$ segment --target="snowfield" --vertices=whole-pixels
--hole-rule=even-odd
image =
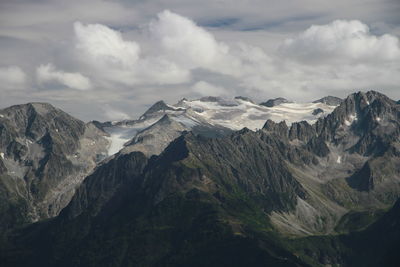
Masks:
[[[325,116],[333,111],[336,106],[329,105],[322,103],[283,103],[273,107],[268,107],[256,104],[250,101],[239,99],[230,100],[212,97],[201,98],[203,99],[191,100],[184,99],[173,105],[163,104],[158,103],[157,108],[150,109],[136,120],[118,122],[114,122],[108,127],[104,127],[105,131],[109,133],[110,145],[108,151],[108,155],[113,155],[122,149],[126,143],[135,138],[137,134],[158,122],[166,113],[173,120],[181,124],[189,130],[197,126],[201,126],[205,125],[209,126],[222,127],[233,130],[239,130],[245,127],[254,130],[261,129],[267,120],[270,119],[276,122],[285,121],[289,125],[295,122],[304,120],[313,123],[320,117]],[[313,111],[318,108],[323,110],[323,112],[313,116]]]

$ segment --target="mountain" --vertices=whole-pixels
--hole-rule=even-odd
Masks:
[[[246,101],[254,104],[255,103],[251,98],[243,96],[237,96],[233,99],[236,99]]]
[[[284,98],[280,97],[278,97],[280,98],[270,99],[265,102],[260,103],[260,105],[268,107],[272,107],[285,103],[292,103],[292,102]]]
[[[75,188],[106,154],[106,149],[108,142],[104,137],[108,134],[95,127],[92,123],[87,124],[48,104],[42,103],[32,103],[24,105],[18,105],[0,110],[0,215],[0,231],[26,223],[55,216],[67,205],[74,193]]]
[[[267,119],[271,119],[278,122],[285,119],[289,124],[295,121],[306,120],[310,122],[315,122],[319,117],[328,115],[335,107],[320,103],[285,103],[277,104],[273,107],[266,107],[262,105],[258,105],[249,99],[244,97],[236,97],[233,99],[227,99],[209,96],[194,100],[183,99],[174,105],[169,105],[160,100],[152,106],[137,120],[128,120],[117,122],[112,122],[104,123],[102,127],[105,131],[109,133],[112,144],[109,151],[109,155],[114,154],[124,148],[121,153],[136,151],[140,151],[148,155],[157,155],[161,153],[171,141],[185,131],[189,131],[209,137],[221,137],[246,127],[252,130],[261,129]],[[323,109],[323,112],[315,114],[312,111],[316,109]],[[161,119],[168,115],[168,125]],[[163,128],[163,131],[154,130]]]
[[[275,266],[302,266],[302,262],[274,241],[254,239],[252,231],[273,231],[267,215],[272,210],[291,210],[295,204],[297,195],[307,198],[304,190],[286,169],[286,165],[282,158],[274,156],[273,149],[248,130],[222,139],[208,139],[188,133],[175,140],[159,156],[148,159],[140,152],[116,155],[113,159],[98,167],[92,175],[87,178],[77,191],[71,202],[55,220],[31,226],[29,235],[20,235],[10,249],[6,249],[1,255],[8,255],[1,260],[11,266],[148,266],[178,266],[257,265],[269,263]],[[244,159],[252,159],[248,164],[240,164]],[[20,250],[20,244],[24,244],[25,249]]]
[[[333,106],[338,106],[344,100],[342,99],[337,97],[331,96],[327,96],[320,99],[313,101],[313,103],[322,103]]]
[[[172,119],[177,111],[169,109],[169,115],[163,114],[159,124],[153,124],[120,152],[101,162],[79,187],[68,205],[55,218],[15,230],[0,241],[0,259],[4,266],[264,266],[396,266],[398,259],[395,248],[400,239],[399,209],[400,185],[400,135],[400,104],[377,92],[371,91],[366,93],[358,92],[347,97],[333,112],[311,124],[306,121],[300,121],[289,124],[268,119],[257,132],[246,128],[215,138],[177,128],[179,134],[168,130],[178,127]],[[159,155],[124,150],[136,145],[152,145],[158,133],[167,138],[178,135]],[[202,99],[196,105],[233,107],[232,102],[219,103],[220,99]],[[141,143],[141,137],[153,135],[153,141]],[[181,115],[189,109],[182,107]]]
[[[126,143],[124,148],[122,149],[121,153],[129,153],[135,151],[140,151],[148,156],[160,154],[170,142],[178,137],[185,131],[191,129],[188,127],[184,127],[186,126],[172,119],[169,114],[165,114],[161,119],[149,127],[145,129],[138,132],[133,139]]]
[[[233,110],[242,110],[247,118],[259,106],[243,99],[227,100],[211,97],[193,101],[183,100],[177,105],[167,108],[161,103],[142,119],[104,124],[82,124],[70,117],[62,117],[68,124],[94,128],[106,145],[109,137],[102,130],[125,129],[127,138],[134,130],[136,136],[126,142],[122,150],[100,162],[78,187],[68,205],[56,217],[14,229],[0,239],[0,261],[5,266],[269,266],[396,266],[399,260],[395,248],[400,239],[399,209],[400,185],[400,105],[386,96],[374,91],[352,93],[330,113],[311,121],[275,121],[269,117],[258,130],[245,128],[235,132],[232,128],[217,136],[211,135],[217,125],[215,117],[221,112],[222,122],[234,117],[233,126],[241,123],[237,115],[229,117]],[[312,111],[317,104],[286,103],[264,111],[269,115],[274,112],[295,107]],[[203,122],[189,127],[188,118]],[[210,127],[203,133],[195,133],[199,126]],[[85,131],[75,128],[81,139]],[[51,124],[51,116],[44,121]],[[50,133],[54,128],[47,126]],[[147,123],[151,117],[154,123]]]

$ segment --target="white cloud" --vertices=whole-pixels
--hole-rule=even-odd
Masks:
[[[325,60],[346,62],[353,61],[391,61],[400,59],[400,53],[399,40],[397,37],[387,34],[380,36],[376,36],[371,33],[367,25],[357,20],[345,21],[347,20],[337,20],[325,25],[314,25],[294,38],[286,40],[281,47],[281,51],[297,58],[307,61],[311,60],[320,61]]]
[[[85,54],[90,55],[94,63],[107,64],[110,68],[117,67],[128,68],[136,64],[140,53],[140,48],[137,43],[123,40],[120,32],[111,29],[106,26],[99,24],[92,24],[84,25],[79,22],[75,22],[74,25],[75,34],[77,39],[77,48],[82,50]]]
[[[200,95],[201,96],[229,96],[229,91],[225,88],[218,86],[214,85],[204,81],[202,81],[195,83],[192,87],[192,91]]]
[[[300,33],[296,37],[283,41],[277,50],[266,50],[244,42],[236,43],[232,42],[228,43],[218,41],[214,35],[187,18],[167,10],[162,12],[143,29],[140,42],[128,40],[119,32],[102,25],[83,25],[76,22],[75,27],[79,50],[89,57],[93,69],[97,69],[97,75],[112,82],[138,86],[155,85],[167,86],[163,93],[162,87],[155,87],[155,95],[160,92],[164,94],[173,93],[182,95],[181,87],[171,88],[166,85],[188,84],[191,90],[186,93],[195,95],[218,94],[227,94],[226,87],[232,83],[236,86],[229,86],[231,92],[242,91],[246,94],[258,97],[283,96],[294,98],[305,99],[321,93],[321,88],[330,93],[336,90],[350,90],[358,84],[368,84],[394,88],[397,78],[387,79],[388,76],[398,77],[399,57],[398,38],[390,35],[376,36],[370,33],[368,26],[359,21],[338,20],[325,25],[315,25]],[[192,81],[192,76],[199,69],[221,79],[207,80],[207,76],[197,76]],[[370,74],[373,73],[380,73],[379,77]],[[315,68],[316,63],[321,65]],[[139,88],[135,92],[141,92]]]
[[[104,25],[96,24],[92,24],[84,25],[79,22],[75,22],[74,27],[77,42],[76,46],[80,53],[93,69],[96,69],[99,74],[110,81],[120,83],[127,85],[144,84],[173,84],[185,82],[190,79],[190,73],[185,69],[181,68],[173,62],[163,57],[156,55],[145,56],[141,57],[139,44],[133,41],[126,40],[122,37],[121,33]]]
[[[23,88],[26,83],[26,75],[22,69],[21,71],[21,68],[14,66],[10,66],[8,67],[1,67],[0,70],[0,90],[3,89],[23,89]]]
[[[79,73],[73,73],[56,70],[52,64],[47,64],[45,65],[40,65],[37,69],[37,79],[39,83],[48,83],[55,82],[73,89],[84,90],[89,90],[92,86],[90,80],[86,77]]]
[[[180,65],[190,68],[202,67],[206,68],[211,66],[217,62],[228,53],[229,48],[225,44],[217,42],[212,34],[202,28],[197,26],[194,22],[187,18],[166,10],[158,14],[157,20],[153,20],[149,26],[150,32],[157,42],[160,42],[162,48],[169,57]]]
[[[278,2],[255,0],[232,4],[225,1],[186,2],[181,0],[166,1],[111,1],[89,0],[79,4],[57,0],[47,3],[26,4],[29,0],[22,0],[15,4],[10,3],[0,9],[0,17],[4,18],[0,30],[0,57],[4,66],[18,65],[27,70],[37,69],[42,62],[54,62],[60,70],[51,65],[41,65],[41,79],[37,73],[36,80],[49,88],[60,83],[57,90],[36,90],[32,73],[18,75],[2,75],[0,69],[0,79],[10,81],[1,83],[3,88],[30,88],[30,94],[16,90],[7,91],[7,99],[0,96],[0,104],[8,106],[10,99],[33,101],[51,101],[58,104],[65,103],[82,103],[81,114],[87,113],[107,119],[112,115],[100,112],[107,103],[128,114],[140,114],[146,106],[159,99],[172,103],[183,97],[192,98],[202,95],[247,95],[260,101],[272,97],[282,96],[295,100],[308,100],[328,94],[343,96],[357,89],[377,89],[399,99],[400,70],[398,30],[396,0],[372,0],[367,5],[361,0],[347,1],[339,0],[328,7],[320,1],[312,0],[295,1],[289,5]],[[90,78],[95,82],[96,92],[70,90],[66,87],[86,87],[72,82],[68,73]],[[63,10],[54,15],[61,5]],[[165,8],[172,10],[156,13]],[[347,20],[334,21],[339,17]],[[64,72],[68,69],[75,73]]]
[[[107,119],[112,121],[121,120],[125,120],[130,118],[129,115],[119,110],[113,108],[109,105],[105,105],[107,106],[103,107],[104,114]]]
[[[158,14],[157,19],[152,21],[149,26],[149,31],[153,41],[160,45],[159,52],[170,61],[174,62],[182,68],[189,70],[200,68],[221,74],[232,76],[236,78],[244,77],[255,72],[264,71],[259,69],[261,63],[264,67],[268,67],[264,64],[270,60],[263,50],[248,44],[240,43],[229,45],[223,42],[217,41],[214,35],[194,23],[190,19],[166,10]]]

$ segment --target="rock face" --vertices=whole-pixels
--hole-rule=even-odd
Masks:
[[[164,115],[158,122],[143,130],[137,133],[134,139],[127,143],[120,153],[126,154],[135,151],[140,151],[149,157],[152,155],[157,155],[161,153],[167,146],[170,142],[181,135],[185,131],[190,129],[184,125],[172,119],[168,115]]]
[[[178,110],[168,105],[163,101],[161,100],[152,105],[140,118],[140,120],[143,120],[148,119],[152,117],[154,117],[161,113],[162,114],[166,113],[166,111],[174,111]]]
[[[340,103],[344,100],[342,99],[337,97],[331,96],[327,96],[320,99],[313,101],[313,103],[323,103],[329,105],[335,106],[340,105]]]
[[[303,121],[293,123],[266,121],[262,129],[255,131],[246,128],[212,138],[186,129],[185,124],[165,115],[156,123],[142,131],[119,153],[100,164],[81,184],[68,205],[56,218],[14,231],[11,239],[0,240],[0,261],[7,266],[117,266],[317,266],[325,265],[354,266],[394,266],[398,259],[394,246],[400,241],[398,217],[400,190],[400,107],[396,102],[377,92],[372,91],[365,93],[359,92],[349,96],[330,114],[313,124]],[[31,151],[11,142],[4,158],[24,157]],[[127,150],[131,146],[142,146],[155,151],[163,150],[158,155]],[[176,138],[164,148],[157,143],[157,138]],[[37,142],[42,146],[50,142],[45,133]],[[0,161],[0,171],[10,172],[6,161]],[[221,102],[220,99],[203,99],[207,104]]]
[[[55,220],[34,234],[31,240],[41,237],[45,240],[55,240],[51,245],[45,242],[34,245],[30,242],[35,261],[22,251],[23,258],[7,258],[7,262],[15,266],[39,264],[44,267],[53,264],[60,266],[101,266],[105,264],[104,260],[90,255],[99,255],[106,251],[110,252],[106,261],[119,258],[123,266],[209,265],[224,264],[259,264],[268,262],[276,266],[292,266],[301,265],[301,261],[272,242],[265,241],[270,250],[259,248],[256,242],[246,235],[246,229],[242,228],[242,222],[259,218],[264,222],[259,226],[265,229],[270,228],[267,213],[274,211],[286,211],[293,210],[298,198],[307,199],[307,194],[300,184],[291,175],[285,162],[274,150],[275,148],[262,140],[255,132],[243,131],[222,139],[211,139],[195,136],[191,133],[184,134],[171,143],[159,157],[155,156],[148,160],[142,153],[120,154],[98,168],[83,182],[70,203]],[[43,254],[52,246],[56,254]],[[144,257],[132,257],[128,255],[149,255]],[[137,240],[147,240],[138,244]],[[130,250],[126,255],[124,249]],[[144,251],[151,251],[151,255]]]
[[[312,115],[316,115],[320,114],[324,112],[321,108],[316,108],[318,109],[314,109],[312,113]]]
[[[68,203],[74,192],[75,188],[94,167],[104,153],[108,142],[103,138],[106,134],[92,124],[86,124],[70,116],[62,111],[48,104],[40,103],[30,103],[30,104],[14,106],[0,111],[0,149],[1,153],[0,164],[0,182],[1,198],[0,213],[8,216],[1,216],[0,223],[2,231],[16,224],[35,221],[57,215]]]
[[[127,120],[116,122],[108,122],[104,123],[94,122],[96,126],[104,130],[110,134],[110,139],[112,143],[109,150],[110,155],[117,153],[119,151],[124,152],[140,151],[149,156],[160,154],[166,146],[184,130],[190,131],[209,137],[221,137],[229,134],[236,130],[247,128],[254,130],[260,129],[268,119],[278,122],[284,118],[289,125],[293,122],[305,120],[309,122],[314,122],[319,118],[325,116],[334,109],[334,106],[329,106],[322,103],[293,103],[289,106],[266,107],[255,103],[246,97],[236,97],[232,99],[211,96],[193,100],[182,99],[176,105],[168,105],[162,101],[157,102],[136,120]],[[323,108],[325,112],[313,115],[312,111],[317,108]],[[163,119],[167,114],[169,123],[165,123]],[[163,131],[156,130],[163,128]]]
[[[251,98],[242,96],[236,96],[235,99],[237,99],[249,102],[254,104],[255,103]]]
[[[268,107],[273,107],[279,105],[283,103],[290,103],[292,102],[284,98],[280,97],[279,98],[271,99],[270,99],[265,102],[260,103],[260,105],[262,105]]]

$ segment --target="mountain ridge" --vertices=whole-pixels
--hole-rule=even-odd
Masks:
[[[376,91],[352,93],[328,115],[317,119],[315,123],[300,121],[288,124],[284,121],[278,122],[268,119],[257,131],[246,128],[228,133],[216,138],[181,129],[177,135],[160,153],[151,155],[137,151],[118,152],[98,165],[79,187],[68,206],[55,218],[14,231],[11,239],[0,242],[0,259],[12,266],[33,266],[38,263],[44,266],[217,266],[225,265],[236,266],[319,266],[323,265],[366,266],[393,265],[398,258],[391,246],[400,240],[397,212],[400,194],[400,105]],[[160,124],[151,124],[150,129],[171,125],[173,116],[163,113]],[[376,241],[368,249],[369,237]],[[378,251],[378,258],[372,258],[374,248]],[[140,133],[149,132],[148,127]],[[385,234],[385,229],[390,229],[390,233]]]

